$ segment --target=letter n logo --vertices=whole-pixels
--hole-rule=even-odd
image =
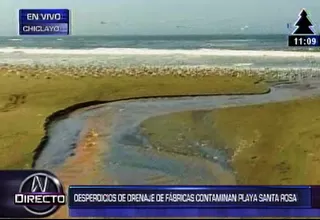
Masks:
[[[44,177],[42,178],[38,176],[34,176],[32,183],[31,190],[31,192],[46,192],[48,180],[48,177]]]

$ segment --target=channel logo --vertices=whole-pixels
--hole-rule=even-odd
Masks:
[[[24,179],[19,188],[19,193],[14,194],[14,205],[21,205],[30,213],[37,216],[47,216],[52,214],[58,210],[60,206],[66,204],[66,197],[64,193],[63,187],[59,180],[54,176],[47,173],[36,173],[31,175]]]

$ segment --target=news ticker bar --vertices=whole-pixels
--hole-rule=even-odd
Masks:
[[[51,216],[62,206],[69,205],[69,216],[76,217],[189,217],[308,217],[320,217],[320,186],[70,186],[67,196],[64,191],[63,185],[55,175],[45,170],[13,170],[11,171],[0,171],[0,218],[31,218]]]
[[[150,208],[146,209],[132,208],[127,208],[121,209],[117,208],[99,209],[69,209],[69,217],[99,217],[110,218],[114,217],[129,218],[142,218],[146,217],[161,218],[168,218],[179,217],[181,218],[200,217],[264,217],[320,217],[320,209],[260,209],[247,208],[243,209],[235,208],[222,208],[210,209],[190,208],[186,209],[168,208]]]
[[[22,35],[70,35],[70,11],[67,9],[19,9],[19,34]]]
[[[177,217],[193,217],[200,216],[205,217],[216,216],[220,217],[235,216],[233,217],[246,216],[312,216],[320,214],[320,187],[316,186],[69,186],[68,195],[69,214],[73,217],[87,217],[91,216],[98,217]]]

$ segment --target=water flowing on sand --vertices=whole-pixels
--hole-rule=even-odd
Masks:
[[[160,152],[155,149],[148,147],[148,140],[139,133],[140,124],[145,120],[151,117],[167,114],[175,112],[201,110],[268,103],[269,102],[277,102],[320,95],[320,81],[315,79],[293,84],[281,84],[272,87],[272,91],[268,94],[254,95],[215,96],[201,97],[167,98],[122,101],[101,105],[97,108],[90,110],[72,114],[69,118],[54,122],[50,127],[49,132],[49,140],[44,150],[36,162],[35,168],[53,170],[60,166],[73,152],[74,142],[78,137],[79,132],[86,118],[96,116],[103,118],[104,112],[113,110],[113,119],[111,128],[111,132],[108,136],[103,138],[105,144],[102,148],[108,148],[108,153],[101,156],[106,172],[117,182],[121,184],[236,184],[236,180],[235,176],[231,168],[227,166],[227,155],[220,151],[214,150],[214,146],[206,146],[198,149],[210,156],[206,159],[200,158],[193,155],[177,155]],[[220,160],[212,160],[213,157],[218,157]]]

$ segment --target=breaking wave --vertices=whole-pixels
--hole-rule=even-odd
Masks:
[[[176,55],[199,56],[224,56],[243,57],[241,56],[250,57],[286,57],[297,58],[301,57],[312,58],[320,58],[320,52],[306,51],[288,51],[254,50],[239,50],[217,49],[193,49],[188,50],[180,49],[158,49],[136,48],[106,48],[84,49],[64,49],[42,48],[24,48],[6,47],[4,48],[0,48],[0,53],[14,53],[37,54],[49,54],[86,55]]]
[[[7,40],[11,41],[22,41],[22,39],[18,38],[14,38],[10,39]]]

